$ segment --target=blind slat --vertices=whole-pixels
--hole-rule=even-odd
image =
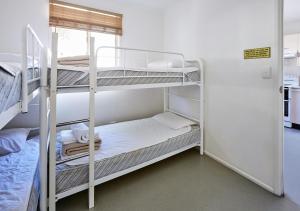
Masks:
[[[94,31],[115,34],[122,35],[122,15],[105,11],[89,8],[58,1],[50,1],[50,15],[49,22],[50,26],[70,28],[77,29]]]

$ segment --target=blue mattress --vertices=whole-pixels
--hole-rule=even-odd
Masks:
[[[39,195],[39,179],[38,175],[39,149],[38,139],[34,139],[27,141],[24,147],[21,151],[17,153],[13,153],[0,157],[0,210],[7,211],[25,211],[23,210],[33,211],[37,210],[38,201]]]

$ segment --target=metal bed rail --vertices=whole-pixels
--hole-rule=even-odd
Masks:
[[[152,53],[157,54],[177,56],[180,57],[181,61],[182,67],[185,67],[185,59],[183,54],[181,53],[166,51],[149,50],[143,49],[131,48],[115,46],[101,46],[96,49],[96,58],[98,58],[98,57],[101,52],[102,51],[106,49],[111,49],[115,50],[116,53],[118,50],[123,52],[122,59],[123,57],[123,66],[122,64],[124,71],[126,68],[126,62],[127,52],[138,52],[145,55],[145,64],[148,64],[149,62],[149,54]],[[101,72],[101,68],[97,70],[100,70]]]
[[[28,105],[29,101],[28,96],[28,83],[33,82],[37,80],[40,80],[41,76],[41,70],[43,66],[43,63],[47,63],[44,61],[46,57],[43,58],[43,55],[45,52],[44,46],[37,35],[33,29],[30,25],[27,25],[24,30],[23,41],[22,64],[22,112],[24,113],[28,112]],[[32,68],[32,74],[31,78],[28,78],[28,70]]]
[[[97,79],[114,78],[114,79],[131,78],[145,78],[149,77],[154,78],[162,78],[167,77],[180,78],[182,79],[182,83],[184,83],[187,76],[187,74],[183,72],[177,72],[182,74],[180,75],[175,76],[173,75],[169,75],[168,71],[166,76],[159,76],[149,75],[149,72],[153,71],[153,69],[146,67],[149,63],[150,54],[154,54],[158,55],[160,54],[166,56],[175,56],[180,58],[181,63],[181,67],[184,68],[185,66],[185,58],[183,54],[181,53],[166,51],[149,50],[143,49],[131,48],[115,46],[101,46],[96,49],[95,57],[96,63],[96,71],[102,71],[106,68],[102,68],[98,66],[101,61],[101,55],[100,57],[101,52],[108,49],[112,49],[116,51],[114,52],[120,51],[122,51],[117,53],[121,55],[120,58],[122,57],[122,65],[120,65],[123,71],[123,76],[109,77],[102,76],[98,77],[97,75]],[[144,67],[140,66],[134,68],[126,65],[126,60],[128,51],[129,52],[137,52],[141,55],[144,55],[145,66]],[[146,75],[142,76],[128,76],[126,75],[126,71],[131,69],[134,70],[140,70],[144,69],[146,73]],[[166,66],[161,68],[171,68],[166,65]],[[117,56],[115,58],[117,61]]]
[[[32,82],[40,80],[39,88],[40,92],[40,101],[39,99],[40,108],[39,112],[40,128],[39,158],[40,158],[39,164],[40,186],[40,193],[39,202],[41,211],[47,211],[47,177],[48,179],[47,170],[47,163],[48,139],[48,117],[47,86],[47,48],[43,44],[34,30],[30,25],[27,25],[24,30],[23,40],[23,44],[22,77],[22,112],[28,112],[28,84]],[[32,75],[29,79],[28,74],[29,69],[32,69]]]

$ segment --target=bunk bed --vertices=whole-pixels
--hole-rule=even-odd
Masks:
[[[23,54],[21,55],[9,53],[0,53],[0,85],[1,89],[0,94],[0,128],[4,127],[11,119],[21,112],[24,113],[28,112],[28,106],[29,102],[37,96],[40,85],[40,76],[42,49],[42,44],[30,26],[28,24],[23,40],[24,38]]]
[[[28,112],[28,104],[38,95],[40,87],[40,79],[47,70],[47,61],[46,50],[39,38],[30,25],[27,25],[22,32],[23,51],[21,55],[4,53],[0,53],[0,84],[1,88],[0,95],[0,129],[3,129],[17,114]],[[37,210],[39,199],[41,194],[45,197],[46,190],[44,185],[41,192],[40,183],[46,184],[46,171],[42,172],[39,165],[47,165],[47,159],[41,160],[40,155],[46,148],[46,144],[39,142],[37,138],[32,138],[25,142],[24,146],[18,151],[0,156],[0,190],[1,194],[0,198],[1,202],[0,207],[1,210],[27,210],[33,211]],[[3,130],[4,133],[11,130]],[[4,135],[3,139],[7,139]],[[15,134],[12,131],[11,135]]]
[[[57,47],[58,37],[57,33],[52,33],[52,47],[51,70],[48,74],[49,78],[50,94],[50,130],[49,135],[50,139],[49,156],[49,210],[55,211],[57,200],[87,189],[89,190],[89,208],[94,207],[94,186],[105,182],[139,169],[194,147],[200,147],[200,154],[203,155],[204,142],[203,138],[204,118],[203,114],[204,84],[204,72],[202,60],[192,61],[185,61],[184,56],[177,53],[105,46],[95,49],[95,41],[92,37],[90,41],[89,64],[87,68],[64,66],[59,65],[57,59]],[[95,127],[95,96],[96,92],[132,89],[147,89],[150,88],[162,88],[164,92],[164,113],[149,118],[106,125]],[[88,121],[88,137],[95,137],[95,133],[99,132],[102,142],[99,150],[95,151],[95,141],[89,141],[88,155],[66,158],[61,155],[61,147],[62,131],[57,134],[57,128]],[[57,94],[64,93],[75,93],[78,92],[89,92],[89,118],[68,122],[56,123],[56,106]],[[139,52],[145,55],[148,61],[147,55],[154,53],[181,57],[181,66],[177,68],[167,66],[163,67],[143,66],[128,67],[125,62],[126,53],[132,51]],[[193,116],[169,107],[170,99],[174,94],[199,105],[199,115]],[[101,51],[111,48],[121,53],[124,60],[123,65],[112,67],[101,67]],[[184,87],[193,86],[199,89],[199,97],[195,98],[175,94],[169,90],[173,87]],[[43,134],[42,139],[47,139],[48,124],[49,120],[46,115],[41,124]],[[168,125],[176,120],[190,123],[182,127]],[[42,92],[41,100],[46,102],[48,97],[47,92]],[[41,109],[46,112],[46,103]],[[168,117],[160,122],[161,117]],[[64,130],[64,134],[72,132]]]

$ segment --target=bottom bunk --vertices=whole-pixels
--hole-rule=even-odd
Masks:
[[[39,144],[37,138],[34,138],[27,141],[19,152],[9,154],[0,156],[0,210],[11,211],[25,211],[23,210],[32,211],[36,211],[38,206],[39,198],[39,164]]]
[[[94,132],[98,133],[101,139],[100,149],[95,151],[95,184],[99,184],[138,169],[166,158],[196,146],[200,146],[201,140],[200,126],[193,122],[185,118],[169,113],[165,113],[149,118],[112,124],[96,127]],[[58,164],[56,168],[56,187],[57,199],[62,198],[88,188],[88,156]],[[58,135],[57,152],[57,159],[59,163],[67,157],[62,155],[62,140],[66,133],[73,133],[70,129],[69,131],[63,131]]]

